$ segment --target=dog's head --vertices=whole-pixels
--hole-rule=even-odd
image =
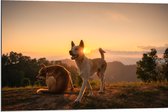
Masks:
[[[69,53],[71,56],[72,61],[74,59],[76,59],[84,55],[84,51],[83,53],[84,48],[84,44],[83,40],[81,40],[79,45],[77,47],[72,40],[71,45],[71,51],[70,49]]]
[[[46,78],[47,70],[45,65],[43,64],[42,63],[41,68],[39,71],[38,75],[35,77],[40,80],[45,80]]]

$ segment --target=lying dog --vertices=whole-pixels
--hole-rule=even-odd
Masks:
[[[73,41],[71,43],[71,51],[70,49],[69,53],[72,57],[71,58],[73,61],[74,59],[80,71],[80,75],[83,80],[82,86],[78,96],[76,100],[74,101],[76,102],[80,102],[85,91],[86,85],[89,90],[89,94],[87,95],[91,96],[93,95],[92,88],[89,82],[89,77],[93,75],[94,73],[98,73],[97,74],[100,79],[101,83],[99,92],[102,93],[104,92],[104,73],[106,69],[107,65],[106,61],[104,59],[104,55],[105,51],[100,48],[99,51],[101,55],[101,58],[92,59],[88,59],[85,55],[83,51],[84,49],[84,44],[83,40],[81,40],[79,45],[77,46],[76,47]]]
[[[69,84],[71,85],[71,89],[72,91],[74,87],[73,86],[72,80],[71,77],[70,72],[64,68],[64,67],[60,65],[57,65],[45,66],[44,63],[39,71],[39,74],[35,77],[38,79],[45,80],[46,82],[47,88],[49,89],[39,89],[38,88],[37,93],[62,93],[66,90],[67,90]]]

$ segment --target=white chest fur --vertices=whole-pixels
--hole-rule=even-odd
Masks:
[[[51,91],[55,91],[56,81],[56,79],[52,76],[47,76],[46,79],[46,84],[50,92]]]
[[[76,62],[80,71],[80,76],[83,78],[87,79],[92,75],[90,69],[91,71],[91,61],[87,58],[85,56],[82,62],[82,63],[76,60]]]

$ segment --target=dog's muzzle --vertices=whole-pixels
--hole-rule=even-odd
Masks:
[[[70,58],[73,60],[79,57],[78,56],[76,53],[76,55],[74,54],[73,53],[70,49],[69,53],[72,57]]]
[[[73,55],[72,51],[70,49],[69,54],[72,55]]]

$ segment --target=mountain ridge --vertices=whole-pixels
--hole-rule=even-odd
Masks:
[[[130,64],[132,65],[126,65],[119,61],[114,61],[110,62],[107,62],[107,68],[105,74],[105,78],[107,82],[121,82],[119,81],[133,82],[138,81],[136,74],[136,67],[135,63],[134,65]],[[69,59],[64,59],[62,60],[61,61],[61,62],[70,66],[74,66],[77,67],[76,63],[74,63],[76,62]],[[97,75],[95,75],[94,74],[93,79],[98,79]]]

